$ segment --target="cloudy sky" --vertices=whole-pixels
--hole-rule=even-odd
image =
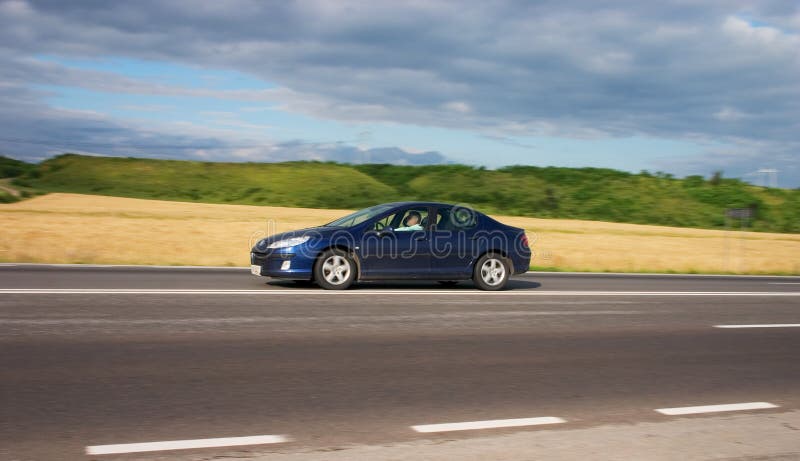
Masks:
[[[372,161],[408,163],[454,162],[493,167],[514,164],[609,167],[631,171],[662,170],[679,176],[724,170],[725,174],[759,182],[758,168],[777,168],[781,187],[800,187],[800,3],[792,1],[681,1],[667,2],[568,0],[528,2],[346,1],[137,1],[133,2],[0,0],[0,153],[34,161],[66,151],[119,155],[242,161],[267,161],[320,158],[355,162]]]

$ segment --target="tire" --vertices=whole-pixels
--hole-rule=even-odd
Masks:
[[[355,262],[345,251],[338,249],[331,249],[326,251],[317,259],[314,269],[314,277],[315,281],[320,287],[330,290],[343,290],[349,288],[355,280],[357,268]]]
[[[506,285],[509,279],[510,273],[509,266],[505,258],[498,254],[492,253],[487,253],[480,258],[474,266],[473,275],[473,280],[476,287],[482,290],[491,291],[502,290]]]

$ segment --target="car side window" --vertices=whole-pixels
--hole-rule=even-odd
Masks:
[[[474,229],[477,225],[477,215],[472,209],[464,207],[449,207],[447,208],[440,208],[437,212],[437,219],[436,226],[437,230],[446,230],[453,231]]]
[[[391,226],[395,219],[398,213],[394,213],[377,220],[373,225],[372,229],[376,231],[380,231],[387,227]]]
[[[428,210],[425,208],[411,208],[402,213],[402,217],[395,231],[403,232],[404,231],[414,231],[423,230],[427,224],[428,214]]]

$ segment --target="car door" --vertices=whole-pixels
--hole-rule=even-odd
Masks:
[[[440,280],[469,278],[472,273],[471,265],[476,256],[475,240],[476,230],[478,222],[478,214],[469,208],[456,206],[454,207],[439,207],[436,211],[436,219],[433,225],[430,241],[431,255],[431,277]]]
[[[361,276],[365,279],[417,279],[430,277],[430,224],[428,218],[431,211],[428,207],[409,206],[394,211],[375,220],[364,234],[359,254],[361,261]],[[414,227],[409,229],[403,224],[415,212],[420,214],[419,230]]]

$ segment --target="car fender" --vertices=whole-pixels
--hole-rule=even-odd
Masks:
[[[325,247],[318,251],[315,257],[314,266],[322,255],[322,254],[331,249],[339,249],[345,252],[352,258],[356,265],[356,271],[357,273],[356,280],[361,280],[361,260],[356,251],[355,251],[347,246],[340,244],[332,244]]]

